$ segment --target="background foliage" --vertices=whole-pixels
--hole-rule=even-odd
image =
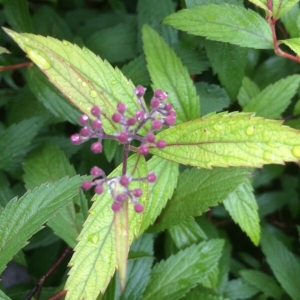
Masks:
[[[299,194],[300,64],[295,60],[275,54],[271,28],[265,17],[280,19],[276,24],[276,33],[282,49],[291,56],[300,55],[300,7],[298,1],[274,0],[272,10],[265,0],[188,0],[184,1],[160,0],[90,0],[50,1],[1,0],[0,22],[8,34],[1,30],[0,119],[0,245],[1,299],[27,299],[37,280],[51,268],[67,247],[75,249],[75,254],[68,252],[64,261],[44,283],[40,299],[46,299],[65,288],[70,290],[66,299],[186,299],[232,300],[239,299],[300,299],[299,223]],[[166,90],[177,112],[177,126],[159,133],[169,144],[186,143],[186,148],[169,147],[164,150],[152,149],[153,157],[139,162],[137,173],[144,175],[149,169],[157,174],[157,183],[149,186],[148,197],[144,197],[145,212],[139,216],[129,211],[130,243],[126,290],[120,295],[119,278],[115,272],[114,231],[111,226],[113,216],[108,195],[94,196],[92,192],[84,193],[78,189],[93,165],[98,164],[109,174],[118,174],[122,160],[122,146],[112,141],[105,141],[104,153],[96,156],[89,152],[90,144],[72,146],[68,136],[78,131],[77,122],[81,110],[87,113],[95,102],[111,115],[116,102],[124,101],[132,112],[137,107],[132,90],[138,83],[147,87],[145,101],[149,103],[152,88]],[[27,277],[18,284],[9,284],[9,272],[16,264],[26,270]],[[117,129],[107,117],[104,125],[112,133]],[[219,141],[215,146],[201,144],[205,138]],[[138,155],[131,155],[129,167],[134,166]]]

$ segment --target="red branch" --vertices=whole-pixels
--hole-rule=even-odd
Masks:
[[[1,67],[0,68],[0,72],[11,70],[27,67],[31,66],[32,64],[33,66],[33,62],[25,62],[27,63],[15,64],[17,65],[12,65]]]

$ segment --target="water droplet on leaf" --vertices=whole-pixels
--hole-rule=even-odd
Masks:
[[[29,58],[39,67],[43,70],[47,70],[51,68],[52,67],[51,62],[51,61],[46,55],[46,54],[41,51],[37,49],[34,49],[28,46],[26,46],[25,49]]]
[[[218,125],[213,125],[213,128],[218,132],[220,132],[222,130],[222,126]]]
[[[91,97],[96,98],[98,94],[97,93],[95,90],[91,90],[90,93]]]
[[[87,86],[87,83],[86,82],[82,82],[82,86],[85,87]]]
[[[253,135],[254,131],[254,126],[249,126],[246,130],[246,134],[249,136]]]
[[[91,210],[90,213],[91,216],[95,215],[97,213],[93,210]]]
[[[68,44],[69,46],[69,42],[65,40],[64,39],[62,43],[64,43],[62,44],[67,46]]]
[[[273,154],[267,151],[266,150],[263,154],[263,158],[268,161],[272,161],[274,156]]]
[[[298,146],[294,146],[292,149],[292,154],[298,159],[300,159],[300,145],[296,145]]]

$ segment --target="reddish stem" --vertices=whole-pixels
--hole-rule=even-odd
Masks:
[[[1,67],[0,68],[0,72],[11,70],[27,67],[31,66],[32,64],[33,66],[33,62],[25,62],[27,63],[15,64],[17,65],[12,65]]]
[[[266,18],[266,19],[270,26],[272,33],[272,37],[273,41],[274,51],[276,55],[284,57],[292,60],[296,62],[300,63],[300,57],[295,55],[290,54],[281,50],[279,46],[281,43],[281,42],[277,40],[277,37],[275,27],[277,19],[273,17],[268,15],[268,12]],[[273,7],[272,2],[271,0],[267,0],[269,1],[267,2],[269,10],[273,11]]]
[[[37,298],[38,299],[40,298],[41,290],[43,285],[45,281],[57,268],[62,262],[67,255],[71,252],[71,248],[69,247],[68,246],[59,258],[48,271],[47,273],[40,278],[38,282],[34,287],[24,299],[25,300],[29,300],[36,294],[34,293],[38,293]],[[55,300],[60,298],[54,298],[52,299]],[[63,292],[62,290],[60,293]]]

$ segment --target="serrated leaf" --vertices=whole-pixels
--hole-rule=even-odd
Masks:
[[[154,227],[155,230],[161,230],[192,219],[192,217],[198,216],[207,211],[211,207],[226,199],[230,193],[234,191],[240,184],[246,180],[249,175],[249,170],[241,168],[220,169],[216,168],[212,170],[198,169],[194,168],[185,171],[180,174],[176,190],[171,200],[161,214],[159,220]]]
[[[295,94],[298,89],[300,81],[300,75],[293,75],[282,79],[278,81],[273,84],[268,85],[265,89],[260,92],[252,99],[248,103],[243,110],[245,112],[255,112],[259,116],[275,119],[277,118],[281,118],[281,114],[283,113],[290,103],[292,98]],[[272,99],[272,102],[270,106],[270,99]]]
[[[162,132],[157,135],[157,139],[164,139],[168,145],[163,149],[151,149],[151,153],[163,158],[182,164],[206,168],[210,168],[213,166],[239,166],[260,167],[264,164],[283,164],[284,161],[292,161],[297,162],[300,158],[300,138],[299,131],[282,125],[280,121],[270,120],[255,117],[251,114],[247,113],[222,113],[218,114],[212,114],[200,119],[184,123],[173,127]]]
[[[250,78],[246,77],[244,77],[242,83],[242,85],[239,91],[237,96],[238,102],[241,106],[241,107],[245,107],[254,97],[258,95],[260,91],[258,87]]]
[[[49,81],[46,76],[39,71],[36,67],[29,67],[27,75],[28,73],[27,79],[29,87],[31,91],[40,102],[52,113],[57,117],[70,122],[74,124],[78,124],[78,118],[80,114],[79,110],[70,103]]]
[[[227,285],[223,295],[228,298],[231,299],[248,299],[252,297],[259,292],[259,290],[245,281],[239,278],[234,280],[229,281]]]
[[[0,210],[3,206],[4,208],[9,201],[11,199],[15,196],[14,195],[10,187],[10,183],[7,178],[5,174],[6,173],[0,172]]]
[[[271,30],[267,22],[258,14],[252,10],[248,10],[240,6],[230,5],[232,4],[223,3],[218,5],[213,4],[194,6],[188,9],[181,10],[175,14],[170,15],[164,19],[164,23],[180,30],[186,31],[191,34],[203,36],[210,40],[225,42],[245,47],[260,49],[272,49],[273,46]]]
[[[281,299],[283,292],[283,291],[279,286],[275,279],[273,277],[262,272],[257,270],[241,270],[240,273],[241,277],[250,284],[254,286],[264,293],[269,297],[276,299]]]
[[[290,38],[296,38],[300,36],[300,7],[299,5],[295,5],[293,8],[284,15],[282,16],[280,20],[284,25],[284,26],[288,33]]]
[[[123,76],[119,69],[115,69],[106,61],[104,61],[86,48],[81,48],[66,41],[62,42],[50,37],[44,37],[25,33],[19,34],[9,29],[5,29],[6,33],[12,37],[15,41],[35,64],[46,74],[52,84],[56,86],[69,100],[83,112],[93,118],[90,111],[95,104],[102,108],[103,126],[107,133],[114,133],[118,126],[110,119],[118,102],[122,102],[127,105],[127,112],[132,115],[139,107],[133,92],[134,88],[133,84]]]
[[[146,204],[145,209],[144,217],[143,217],[140,229],[140,234],[144,232],[148,227],[149,225],[153,224],[156,219],[160,214],[162,210],[165,206],[167,202],[172,196],[173,192],[177,185],[178,175],[179,175],[178,164],[154,156],[147,162],[148,170],[153,172],[157,175],[157,179],[155,183],[149,185],[149,198]]]
[[[297,55],[298,56],[300,56],[300,38],[295,38],[291,39],[281,40],[280,42],[284,43],[286,45],[294,51]]]
[[[95,195],[93,198],[94,203],[90,209],[90,213],[86,221],[79,237],[79,242],[75,248],[75,252],[70,263],[71,269],[69,273],[69,277],[64,288],[68,291],[66,298],[68,300],[80,300],[84,298],[91,300],[96,299],[100,292],[104,292],[116,268],[115,236],[113,222],[114,214],[111,207],[113,201],[110,192],[106,191],[101,195]],[[129,205],[129,219],[128,246],[132,243],[134,237],[138,236],[143,214],[138,214],[134,212],[132,205]],[[145,177],[147,173],[145,166],[145,161],[138,155],[134,155],[129,158],[127,166],[128,168],[128,173],[133,173],[134,177]],[[148,195],[148,187],[144,182],[138,181],[132,183],[133,187],[140,187],[143,191],[143,195],[140,202],[146,206]],[[120,176],[122,165],[121,165],[111,173],[108,177]]]
[[[275,276],[281,285],[285,290],[289,294],[293,300],[298,300],[300,293],[299,277],[300,279],[300,267],[299,258],[294,255],[291,251],[287,249],[285,245],[280,241],[272,234],[266,230],[262,230],[261,243],[262,250],[266,257],[266,259]]]
[[[20,123],[12,125],[5,130],[0,133],[0,154],[1,152],[0,161],[0,169],[8,167],[12,161],[24,148],[28,146],[33,138],[37,133],[40,126],[38,117],[33,117],[35,118],[28,119],[20,122]]]
[[[198,283],[208,284],[208,281],[213,287],[216,283],[216,275],[218,272],[218,261],[221,255],[224,242],[220,239],[215,239],[195,245],[195,244],[185,249],[170,257],[166,260],[156,264],[152,270],[150,281],[143,296],[143,300],[154,299],[165,300],[163,299],[173,300],[180,299],[181,297]]]
[[[176,247],[176,248],[180,250],[192,245],[193,244],[197,244],[208,238],[201,228],[196,222],[194,219],[188,221],[174,226],[169,229],[168,232],[172,240]]]
[[[70,176],[71,177],[76,175],[75,169],[70,163],[63,152],[55,145],[48,143],[33,151],[24,161],[24,169],[25,173],[23,178],[27,189],[31,189],[46,182],[60,179],[66,176]],[[83,199],[84,203],[80,203],[80,195],[76,195],[74,198],[74,202],[69,203],[66,207],[62,208],[57,214],[57,216],[50,220],[47,225],[54,230],[55,234],[62,238],[70,247],[75,247],[76,243],[76,239],[80,232],[85,217],[85,213],[87,210],[87,200]],[[78,203],[78,207],[79,213],[76,213],[74,203]]]
[[[19,199],[15,198],[8,203],[5,208],[0,211],[0,273],[3,271],[6,265],[19,250],[26,245],[27,240],[35,233],[41,229],[43,224],[53,217],[58,210],[68,204],[71,199],[78,193],[78,189],[82,181],[78,175],[69,179],[65,178],[59,181],[45,184],[31,191],[29,191]]]
[[[239,0],[185,0],[186,5],[188,8],[196,5],[211,4],[211,3],[218,4],[227,3],[237,5],[243,6],[243,2],[242,2]]]
[[[206,40],[204,43],[207,55],[212,66],[213,72],[218,75],[219,80],[231,99],[235,100],[241,85],[242,85],[242,80],[244,76],[247,59],[247,49],[239,47],[235,45],[213,41]]]
[[[260,221],[258,213],[258,206],[254,195],[252,186],[248,180],[243,183],[232,193],[223,202],[226,209],[229,213],[232,218],[240,227],[250,238],[253,243],[257,246],[259,242],[260,236],[260,227],[259,223]]]
[[[195,89],[191,80],[187,68],[182,63],[175,53],[173,49],[169,47],[163,39],[149,26],[145,25],[142,30],[144,47],[144,51],[146,56],[147,66],[153,85],[152,84],[153,89],[162,89],[168,93],[168,99],[173,105],[177,113],[177,122],[182,122],[195,119],[200,116],[200,102]]]
[[[299,2],[299,0],[272,0],[272,12],[273,16],[275,19],[279,19],[279,18],[290,10],[295,4]]]
[[[210,84],[208,84],[204,82],[200,82],[195,84],[198,93],[200,97],[201,107],[201,115],[203,116],[209,113],[222,111],[223,109],[228,107],[230,103],[230,100],[225,90],[218,85]]]

